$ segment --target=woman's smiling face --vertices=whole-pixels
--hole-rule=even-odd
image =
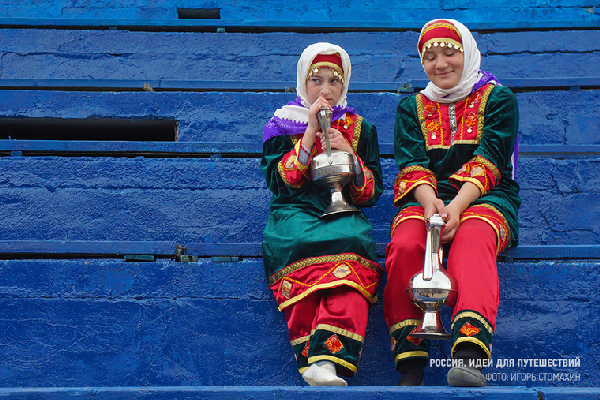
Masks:
[[[433,84],[442,89],[450,89],[458,84],[462,75],[464,64],[464,54],[457,49],[434,46],[426,50],[423,56],[423,63],[424,69],[429,79]]]

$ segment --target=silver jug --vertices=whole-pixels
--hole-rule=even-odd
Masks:
[[[314,157],[311,162],[311,168],[312,178],[315,183],[330,189],[331,197],[331,202],[321,218],[331,215],[347,212],[359,212],[359,210],[351,204],[346,201],[342,191],[344,186],[355,177],[354,155],[344,151],[331,149],[329,134],[328,129],[331,125],[331,120],[332,112],[322,107],[317,116],[322,130],[325,136],[327,151]]]
[[[446,332],[440,320],[439,310],[445,303],[454,304],[457,296],[457,284],[453,277],[442,270],[443,250],[441,246],[441,239],[444,223],[442,219],[437,213],[426,220],[427,237],[423,272],[415,275],[409,281],[407,290],[410,300],[424,311],[423,319],[421,325],[411,332],[410,336],[419,338],[443,340],[450,339],[451,335]]]

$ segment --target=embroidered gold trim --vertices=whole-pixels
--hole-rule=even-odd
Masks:
[[[422,171],[430,173],[432,176],[436,176],[435,175],[432,170],[426,168],[419,165],[412,165],[402,169],[399,173],[398,177],[395,179],[397,180],[401,179],[401,176],[403,176],[411,172],[418,171]]]
[[[491,93],[495,86],[494,84],[488,84],[488,86],[485,90],[482,96],[480,105],[478,111],[478,128],[477,140],[480,141],[484,125],[485,113],[487,102]]]
[[[331,69],[338,73],[334,75],[339,77],[342,83],[344,83],[344,79],[343,72],[342,68],[335,64],[327,61],[322,61],[324,62],[319,62],[315,64],[311,64],[308,70],[307,76],[305,80],[306,82],[313,74],[318,72],[320,68],[326,68]]]
[[[481,163],[482,164],[487,168],[492,171],[492,172],[496,179],[500,179],[500,173],[498,169],[494,164],[483,157],[479,155],[478,155],[472,160],[475,162]]]
[[[309,165],[304,166],[298,162],[297,155],[299,153],[300,141],[294,136],[292,136],[291,139],[294,146],[294,150],[296,151],[296,155],[290,157],[287,162],[291,162],[302,174],[307,180],[303,183],[299,185],[292,185],[289,181],[286,175],[285,171],[294,171],[294,168],[287,168],[283,162],[283,158],[279,161],[277,166],[278,172],[286,186],[296,189],[300,188],[307,184],[310,179],[308,175],[308,171]]]
[[[419,165],[412,165],[402,169],[398,174],[394,182],[394,188],[398,187],[399,190],[395,190],[397,193],[397,198],[395,192],[394,200],[394,204],[407,195],[412,190],[419,185],[426,184],[432,187],[437,193],[437,180],[434,173],[430,170]],[[404,177],[414,171],[421,171],[427,174],[425,177],[420,177],[416,180],[409,180]],[[427,180],[431,178],[434,182]],[[401,186],[404,182],[404,187]]]
[[[292,185],[289,181],[285,175],[285,171],[286,171],[285,167],[283,165],[283,160],[280,160],[278,164],[278,172],[279,174],[286,186],[296,189],[298,189],[305,185],[304,184],[298,185]]]
[[[291,341],[290,342],[291,346],[293,347],[299,344],[305,343],[306,342],[310,340],[312,333],[311,335],[307,335],[303,337],[298,338]]]
[[[422,351],[414,351],[410,352],[406,352],[399,354],[396,356],[394,361],[397,362],[400,360],[407,358],[414,357],[424,357],[429,358],[429,356],[428,352]]]
[[[440,124],[440,130],[441,140],[440,144],[430,145],[429,140],[429,131],[427,128],[427,121],[425,118],[423,100],[423,94],[416,94],[417,111],[422,133],[425,140],[425,146],[427,151],[434,149],[449,149],[456,144],[478,144],[480,143],[484,125],[486,104],[495,85],[490,82],[485,89],[480,101],[477,113],[477,135],[475,140],[471,139],[467,140],[462,140],[466,116],[467,115],[462,115],[460,133],[461,139],[450,141],[450,145],[444,145],[444,134],[443,129],[441,112],[438,108],[438,119],[437,123]],[[465,100],[465,108],[469,101],[470,97]]]
[[[491,210],[499,217],[496,224],[489,219],[494,217],[478,214],[468,209],[461,215],[460,223],[468,219],[478,219],[488,223],[496,233],[497,241],[497,255],[508,245],[511,237],[511,232],[507,222],[504,216],[493,206],[489,204],[478,204],[471,207],[482,207],[487,208]],[[502,234],[498,230],[497,225],[501,225],[506,231],[506,238],[502,240]]]
[[[427,26],[423,32],[420,36],[422,37],[427,32],[431,30],[439,27],[443,27],[448,29],[456,33],[461,40],[462,40],[462,36],[460,32],[455,26],[450,23],[446,22],[437,22]]]
[[[415,98],[417,106],[417,113],[419,120],[419,121],[421,128],[422,134],[425,140],[425,145],[426,149],[429,148],[429,144],[428,137],[429,137],[428,132],[426,129],[426,125],[425,120],[423,103],[422,98],[422,94],[417,94]]]
[[[354,152],[357,152],[358,145],[362,131],[362,125],[363,117],[357,114],[353,136],[352,141],[353,139],[352,147]]]
[[[390,327],[390,337],[396,331],[403,328],[407,326],[418,326],[420,325],[422,321],[417,319],[408,319],[402,321],[395,324]]]
[[[361,265],[379,273],[380,275],[383,274],[383,269],[376,263],[355,254],[347,254],[331,255],[306,258],[293,263],[289,265],[285,268],[275,273],[269,277],[269,285],[273,284],[278,280],[291,273],[292,272],[312,264],[329,262],[336,263],[343,261],[355,261]]]
[[[312,330],[311,335],[315,333],[315,331],[320,329],[329,331],[345,337],[347,337],[353,340],[363,343],[365,338],[357,334],[341,328],[326,324],[318,324],[314,330]]]
[[[399,224],[409,219],[417,219],[423,221],[424,221],[424,217],[423,214],[416,213],[412,211],[408,211],[405,209],[406,210],[401,210],[397,213],[392,222],[390,228],[390,238],[394,236],[393,235],[394,231]],[[405,213],[407,212],[410,214],[402,217],[403,218],[398,218],[398,217],[401,213]]]
[[[356,282],[344,280],[339,280],[319,285],[315,285],[298,295],[282,303],[278,306],[278,310],[281,311],[290,305],[295,303],[299,301],[318,290],[324,289],[328,289],[339,286],[343,286],[343,285],[351,287],[357,290],[371,303],[375,303],[376,297],[369,294],[365,289],[365,288],[356,283]],[[373,286],[372,284],[367,287]]]
[[[308,178],[307,174],[305,173],[309,168],[310,164],[304,165],[300,163],[298,159],[298,155],[300,151],[301,141],[298,140],[294,147],[296,152],[296,157],[294,157],[294,163],[297,168],[302,171],[303,175]]]
[[[437,187],[430,181],[426,179],[420,178],[419,180],[413,181],[404,180],[399,183],[399,187],[405,182],[405,188],[398,187],[403,190],[398,190],[398,196],[394,198],[394,203],[395,203],[403,198],[415,188],[423,184],[428,185],[433,188],[433,189],[437,194]]]
[[[451,177],[456,180],[462,182],[469,182],[477,186],[479,189],[481,193],[480,197],[486,194],[487,192],[484,186],[478,179],[470,177],[462,176],[457,174],[453,174]]]
[[[486,319],[481,315],[478,313],[470,311],[462,311],[464,312],[459,312],[453,319],[451,326],[452,330],[455,322],[462,318],[472,318],[477,320],[482,323],[482,324],[485,328],[491,334],[493,334],[493,329]]]
[[[374,177],[372,171],[368,168],[366,166],[363,161],[359,156],[355,154],[358,161],[360,167],[363,171],[364,178],[362,187],[357,187],[354,183],[354,179],[351,184],[353,191],[350,191],[350,196],[353,202],[358,205],[363,204],[369,200],[373,197],[375,193],[374,188]],[[365,191],[369,186],[372,181],[373,183],[373,189],[369,197],[361,201],[357,200],[363,195]],[[352,195],[354,190],[356,192],[356,196]]]
[[[437,111],[439,121],[436,122],[439,124],[440,131],[439,133],[441,142],[440,145],[431,146],[429,142],[429,130],[427,126],[427,121],[425,118],[423,102],[423,95],[420,93],[416,95],[417,111],[418,116],[421,127],[422,134],[424,138],[425,142],[425,147],[427,151],[433,148],[443,148],[443,143],[444,135],[443,126],[441,123],[441,113],[438,108]]]
[[[334,356],[324,355],[320,355],[318,356],[313,356],[309,358],[308,359],[308,363],[311,364],[324,360],[330,361],[340,365],[350,370],[354,373],[357,371],[357,366],[354,365],[340,358]]]

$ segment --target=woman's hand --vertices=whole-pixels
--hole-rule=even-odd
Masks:
[[[424,210],[424,218],[426,219],[430,218],[434,214],[438,214],[444,219],[447,215],[446,208],[442,200],[438,198],[434,190],[431,186],[427,185],[418,185],[413,191],[414,196],[416,200],[420,203]]]
[[[330,145],[332,149],[341,150],[349,153],[350,154],[355,154],[352,148],[344,137],[343,134],[334,128],[329,128],[328,133],[329,135]],[[326,151],[327,147],[325,136],[323,132],[319,131],[317,135],[320,140],[322,149],[324,151]]]
[[[447,213],[446,218],[443,217],[445,224],[442,234],[441,241],[443,243],[448,243],[452,241],[460,225],[460,218],[462,211],[458,210],[453,204],[449,204],[449,205],[445,207]]]
[[[332,111],[333,110],[327,99],[320,97],[310,106],[308,116],[308,125],[302,140],[302,144],[308,149],[312,149],[315,142],[316,134],[321,130],[320,125],[318,121],[317,115],[320,110],[322,106]]]
[[[481,196],[481,192],[479,188],[470,182],[465,182],[453,200],[445,207],[448,214],[447,218],[445,219],[446,225],[442,234],[442,243],[447,243],[452,241],[460,225],[460,219],[461,215],[470,205],[470,204]]]

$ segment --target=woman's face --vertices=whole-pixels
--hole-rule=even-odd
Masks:
[[[333,74],[333,70],[328,68],[320,68],[318,72],[311,75],[307,80],[306,85],[308,101],[311,105],[320,97],[325,98],[333,108],[337,104],[341,97],[343,88],[343,84],[340,78]]]
[[[430,81],[441,89],[450,89],[458,84],[462,75],[464,63],[464,54],[458,50],[451,48],[431,47],[424,53],[423,62],[424,69]]]

